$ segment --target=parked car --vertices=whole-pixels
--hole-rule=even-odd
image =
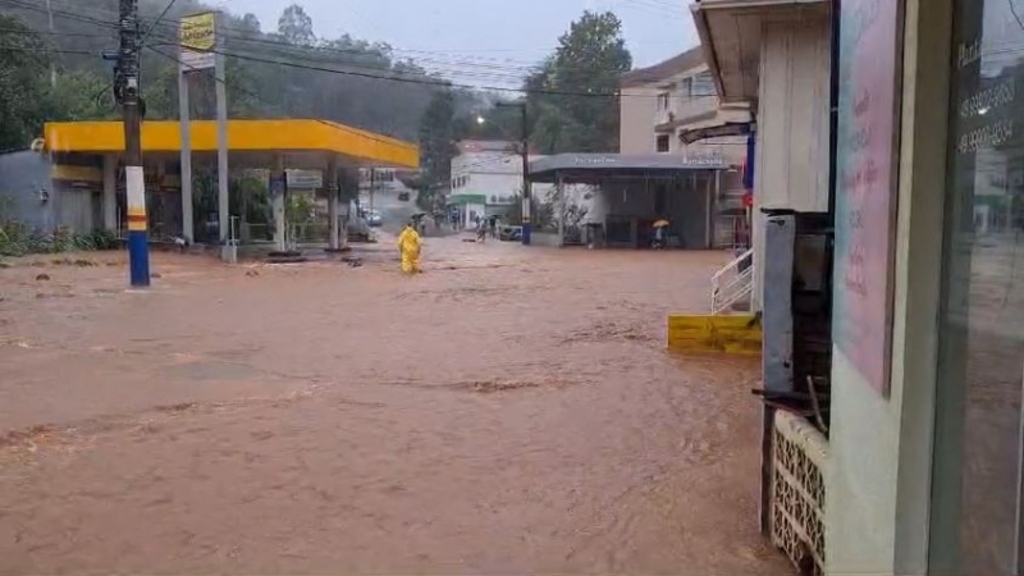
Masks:
[[[502,241],[520,241],[522,237],[522,226],[503,225],[498,228],[498,238]]]
[[[367,224],[371,227],[378,227],[382,226],[383,222],[381,214],[378,211],[375,210],[371,211],[367,211],[364,218]]]
[[[403,191],[398,194],[398,200],[401,201],[405,202],[410,200],[410,193],[407,191]]]

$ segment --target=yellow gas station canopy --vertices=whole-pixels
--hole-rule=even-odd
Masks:
[[[419,167],[419,151],[417,145],[371,132],[327,121],[303,119],[279,120],[228,120],[228,147],[230,152],[283,153],[290,154],[319,153],[318,156],[339,155],[349,163],[359,165],[415,168]],[[118,121],[70,122],[46,123],[45,128],[45,147],[49,152],[97,154],[123,152],[125,147],[123,123]],[[142,147],[144,153],[160,153],[181,152],[180,127],[178,121],[145,121],[142,125]],[[195,152],[215,152],[217,148],[217,130],[215,121],[191,121],[191,149]]]

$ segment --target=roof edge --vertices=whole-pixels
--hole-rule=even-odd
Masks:
[[[647,67],[635,69],[620,75],[620,86],[625,88],[642,86],[664,80],[671,76],[681,73],[704,64],[704,56],[702,47],[698,45],[659,63]]]

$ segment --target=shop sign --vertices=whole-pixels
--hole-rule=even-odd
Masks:
[[[216,62],[216,55],[214,51],[216,47],[216,15],[212,11],[188,16],[181,20],[179,34],[181,69],[185,72],[213,68]]]
[[[888,396],[890,382],[895,232],[897,197],[898,149],[903,9],[903,0],[844,0],[841,6],[840,43],[836,215],[836,246],[833,330],[835,345],[874,389],[884,396]]]

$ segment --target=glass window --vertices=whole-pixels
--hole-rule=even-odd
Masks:
[[[692,78],[690,85],[690,97],[694,98],[707,97],[716,95],[716,91],[712,77],[710,72],[701,72]]]
[[[936,574],[1021,574],[1019,554],[1020,525],[1021,401],[1024,378],[1024,129],[1024,99],[1016,94],[1018,83],[1024,88],[1024,3],[1020,0],[953,0],[955,5],[945,230],[942,314],[940,318],[940,347],[935,446],[930,569]]]
[[[658,135],[656,139],[656,151],[660,153],[670,152],[670,139],[669,135]]]
[[[658,95],[658,110],[663,111],[668,110],[669,106],[670,95],[667,91]]]

